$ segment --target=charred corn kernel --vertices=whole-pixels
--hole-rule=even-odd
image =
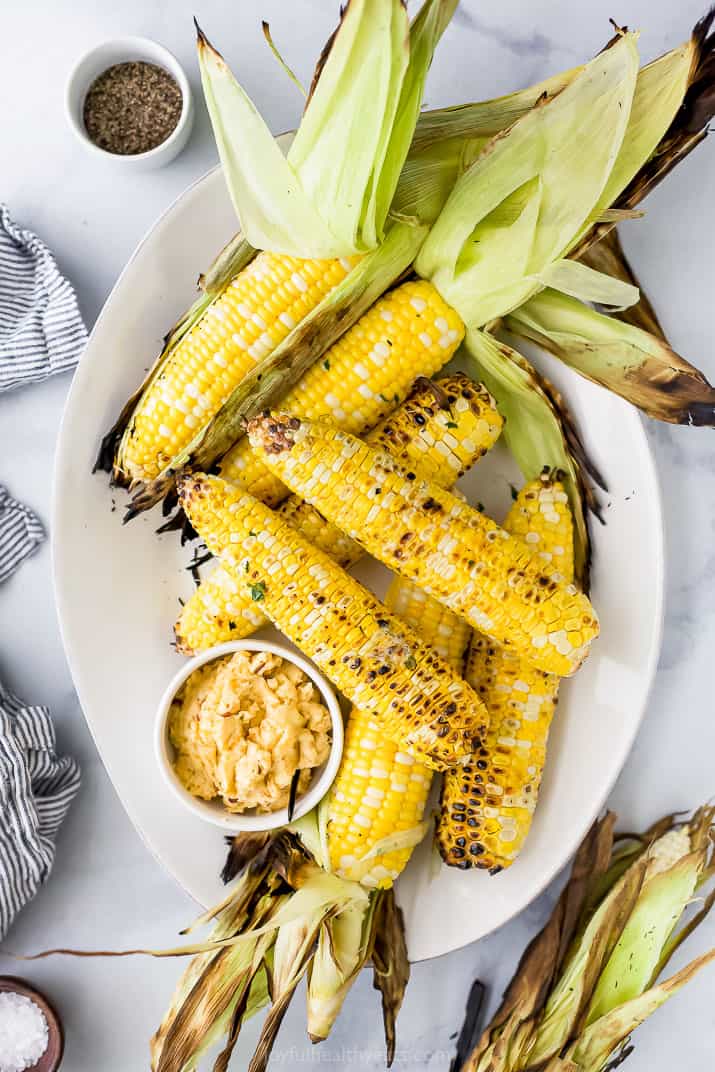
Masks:
[[[433,375],[454,355],[464,336],[464,326],[459,316],[443,301],[434,287],[424,280],[404,283],[381,298],[309,371],[281,403],[281,411],[307,418],[326,418],[353,434],[362,435],[384,418],[405,399],[416,377]],[[220,475],[248,491],[263,502],[275,505],[288,494],[287,489],[265,466],[244,436],[225,457],[219,469]]]
[[[381,731],[380,721],[363,709],[353,708],[347,722],[345,744],[341,764],[329,798],[327,835],[332,869],[341,875],[371,887],[389,887],[406,866],[414,846],[392,849],[365,860],[366,853],[379,850],[381,840],[399,832],[414,830],[422,822],[432,780],[432,771],[408,753],[404,752]],[[385,604],[427,642],[453,667],[460,668],[470,631],[466,623],[404,578],[395,578],[388,589]]]
[[[143,481],[155,478],[215,414],[246,374],[278,345],[301,320],[346,276],[358,259],[308,260],[262,252],[229,284],[172,352],[164,367],[141,397],[118,448],[115,468],[132,481]]]
[[[189,519],[210,550],[231,564],[251,595],[277,627],[309,656],[350,700],[379,719],[384,733],[437,770],[463,761],[483,735],[486,711],[474,692],[453,669],[358,582],[322,552],[316,550],[272,510],[219,478],[199,474],[185,477],[180,483],[180,501]]]
[[[422,475],[426,475],[440,483],[450,484],[473,464],[494,444],[502,427],[502,420],[487,390],[461,373],[434,382],[424,379],[418,380],[409,398],[367,436],[370,441],[386,450]],[[228,640],[247,636],[266,621],[245,590],[231,576],[231,568],[220,564],[201,584],[187,602],[175,629],[179,650],[189,654]],[[362,556],[362,548],[323,517],[317,510],[296,496],[291,496],[280,505],[280,515],[315,546],[329,554],[343,566],[351,565]]]
[[[473,866],[497,871],[509,866],[520,852],[531,826],[545,761],[548,734],[556,703],[559,678],[530,667],[522,659],[476,632],[471,640],[464,673],[487,705],[490,715],[490,726],[483,746],[459,773],[449,772],[444,777],[437,836],[440,851],[447,864],[465,869]],[[527,484],[520,492],[505,521],[505,528],[538,549],[546,561],[569,581],[573,575],[573,527],[566,494],[560,483],[545,472],[542,477]]]
[[[409,578],[485,634],[503,644],[539,669],[566,677],[576,671],[598,631],[598,620],[588,599],[571,584],[552,579],[546,564],[524,541],[510,536],[490,519],[432,481],[414,479],[388,455],[324,422],[311,422],[278,414],[253,419],[248,430],[252,442],[269,466],[293,490],[389,567]]]

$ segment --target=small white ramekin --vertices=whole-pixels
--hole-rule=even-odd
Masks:
[[[68,121],[76,136],[89,151],[123,168],[138,171],[161,167],[173,160],[186,144],[193,124],[194,108],[190,85],[183,69],[173,54],[161,45],[147,38],[129,36],[106,41],[87,52],[74,67],[67,82],[65,98],[65,108]],[[84,124],[83,113],[86,94],[94,80],[110,66],[127,61],[146,61],[164,68],[173,76],[181,91],[183,104],[178,123],[166,140],[147,152],[129,155],[115,154],[99,147],[89,138]]]
[[[293,816],[294,820],[306,814],[325,796],[335,777],[342,757],[344,735],[342,713],[334,690],[314,665],[294,651],[280,644],[251,639],[223,643],[190,659],[171,680],[160,701],[156,717],[154,742],[157,761],[165,781],[174,794],[190,812],[228,832],[271,830],[286,825],[289,821],[287,808],[265,814],[251,812],[239,814],[228,811],[219,800],[207,801],[195,797],[187,791],[178,778],[173,765],[174,753],[168,734],[168,716],[174,697],[193,671],[211,661],[237,651],[264,651],[271,652],[298,666],[314,683],[326,705],[331,716],[332,730],[331,752],[325,764],[316,770],[308,790],[296,800]]]

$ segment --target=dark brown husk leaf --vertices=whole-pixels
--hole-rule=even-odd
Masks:
[[[380,900],[375,912],[374,933],[372,954],[373,972],[373,986],[381,992],[386,1049],[386,1062],[389,1069],[394,1059],[396,1043],[396,1019],[403,1000],[410,973],[410,968],[406,943],[403,914],[396,902],[393,889],[381,891]]]

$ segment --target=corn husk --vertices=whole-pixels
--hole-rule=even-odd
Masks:
[[[382,891],[376,914],[372,953],[373,975],[373,985],[381,994],[382,1010],[386,1049],[386,1062],[388,1069],[392,1064],[395,1056],[396,1040],[396,1019],[402,1004],[410,973],[410,967],[406,943],[403,915],[395,899],[394,890]]]
[[[426,234],[428,228],[409,222],[395,222],[381,246],[365,256],[340,284],[287,336],[285,340],[247,375],[212,420],[153,482],[137,485],[126,519],[160,501],[173,489],[177,475],[186,468],[208,470],[244,433],[246,421],[267,408],[293,386],[321,353],[328,348],[354,323],[362,316],[385,290],[407,270]]]
[[[573,247],[577,245],[604,213],[617,203],[620,196],[643,166],[652,156],[669,129],[683,103],[692,75],[698,64],[699,46],[694,34],[688,41],[643,67],[638,75],[627,127],[621,147],[603,190],[581,232],[573,241]]]
[[[691,36],[690,67],[685,94],[671,124],[648,159],[644,161],[623,191],[610,206],[614,209],[626,211],[635,209],[660,182],[707,137],[710,122],[715,114],[715,34],[712,29],[715,18],[715,7],[711,9],[695,26]],[[602,239],[615,225],[614,221],[593,225],[570,252],[571,256],[580,258],[586,250]],[[655,93],[669,94],[668,87],[661,82],[655,89]],[[653,99],[652,106],[656,115],[659,109]]]
[[[367,906],[353,904],[322,924],[316,950],[310,966],[307,995],[307,1031],[312,1042],[317,1043],[327,1038],[353,983],[371,955],[374,937],[375,911],[380,895],[373,894]]]
[[[571,876],[548,923],[527,950],[497,1012],[468,1058],[454,1072],[604,1072],[631,1050],[625,1050],[631,1032],[715,957],[715,950],[701,956],[666,981],[657,981],[675,950],[712,908],[712,895],[692,920],[681,923],[692,896],[713,879],[713,808],[705,806],[684,823],[669,815],[641,836],[626,835],[614,843],[612,815],[594,826],[578,853]]]
[[[256,247],[303,257],[335,257],[373,250],[383,239],[386,216],[412,139],[433,51],[456,6],[456,0],[427,0],[410,28],[402,0],[350,0],[343,10],[340,24],[324,51],[302,120],[285,157],[260,115],[220,55],[199,30],[198,49],[203,88],[229,190],[246,238]]]
[[[699,370],[677,354],[663,338],[611,316],[606,316],[570,297],[547,289],[510,314],[504,324],[510,332],[533,341],[587,378],[611,390],[640,408],[650,417],[673,423],[714,426],[715,422],[715,390]]]
[[[419,117],[410,154],[399,180],[392,209],[399,220],[433,224],[458,177],[472,164],[491,137],[524,115],[538,102],[550,101],[584,69],[574,68],[527,89],[495,100],[426,112]],[[697,45],[684,105],[651,159],[643,166],[619,200],[619,206],[611,212],[628,215],[652,187],[703,139],[713,104],[712,39],[708,37],[710,22],[707,18],[697,25],[691,39]],[[205,291],[167,337],[165,347],[141,388],[128,402],[112,429],[103,439],[95,468],[112,471],[114,451],[142,391],[160,371],[168,354],[238,271],[249,261],[255,251],[239,234],[230,242],[209,271],[199,280]],[[617,215],[607,223],[593,224],[571,256],[581,255],[609,232]],[[644,67],[638,77],[636,95],[643,79],[654,85],[651,68],[657,67],[662,76],[674,58],[687,49],[687,45]],[[627,158],[624,146],[618,160]],[[661,86],[665,96],[669,96],[668,86]]]
[[[588,458],[566,406],[554,387],[545,380],[522,355],[502,341],[484,331],[470,330],[466,335],[464,350],[474,364],[475,376],[484,383],[495,399],[505,422],[503,436],[526,481],[535,479],[545,466],[559,471],[569,499],[574,521],[575,576],[582,590],[588,593],[591,550],[587,513],[589,508],[597,514],[597,506],[590,488],[589,477],[603,488],[603,479]]]
[[[615,278],[619,278],[638,287],[639,291],[639,301],[633,305],[612,314],[618,319],[635,326],[667,343],[666,336],[652,303],[640,284],[626,256],[620,241],[619,230],[615,226],[597,242],[587,248],[581,255],[580,261]]]
[[[600,199],[623,142],[638,74],[638,57],[634,35],[625,34],[592,61],[553,99],[536,106],[503,134],[494,138],[457,183],[417,258],[416,270],[431,281],[470,327],[479,327],[523,303],[541,287],[536,276],[565,254]]]

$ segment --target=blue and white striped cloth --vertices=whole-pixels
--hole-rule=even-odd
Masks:
[[[26,705],[0,683],[0,938],[4,937],[17,912],[31,899],[48,876],[53,864],[57,832],[80,785],[80,769],[74,758],[58,756],[55,750],[55,734],[48,710],[44,707]]]
[[[54,861],[56,834],[80,785],[80,770],[74,759],[56,754],[54,729],[47,708],[24,704],[0,682],[0,939],[4,936],[18,910],[32,898],[49,874]],[[0,392],[40,380],[74,366],[86,340],[86,332],[71,284],[60,274],[52,254],[37,236],[13,224],[5,207],[0,205]],[[42,523],[28,508],[14,499],[0,484],[0,583],[4,582],[44,540]]]
[[[41,522],[27,507],[13,499],[4,487],[0,484],[0,583],[8,578],[28,556],[34,552],[44,539],[44,532]]]
[[[52,254],[40,239],[30,231],[19,228],[10,218],[7,207],[0,204],[0,392],[41,380],[74,367],[86,341],[87,335],[72,285],[60,272]]]

